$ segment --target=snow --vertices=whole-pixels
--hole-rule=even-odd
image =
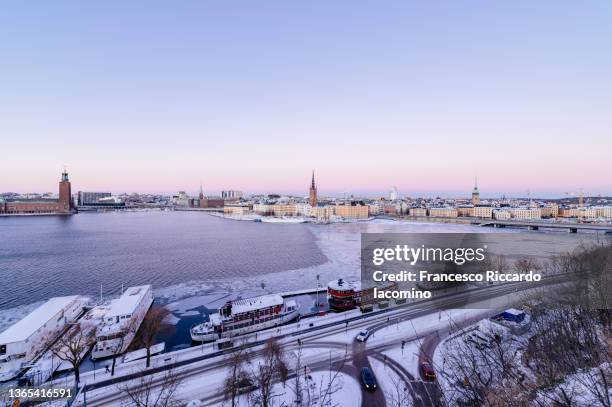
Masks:
[[[147,292],[151,290],[151,285],[145,285],[141,286],[129,287],[119,298],[112,301],[110,308],[106,314],[106,318],[113,318],[118,316],[129,315],[134,312]]]
[[[147,352],[146,348],[142,348],[128,353],[123,357],[123,363],[127,363],[136,360],[141,359],[146,357]],[[150,351],[151,355],[162,353],[165,349],[165,342],[162,342],[151,346]]]
[[[361,392],[360,383],[350,376],[340,372],[335,378],[331,388],[331,394],[326,398],[326,405],[347,407],[361,405]],[[294,389],[294,381],[290,378],[285,384],[279,383],[274,384],[272,389],[273,399],[273,405],[278,406],[294,406],[296,397]],[[330,379],[330,371],[316,371],[309,373],[311,377],[307,382],[314,400],[313,406],[318,404],[319,389],[327,387]],[[249,394],[242,394],[238,400],[238,406],[246,406],[250,405],[248,400]],[[219,402],[210,407],[223,407],[228,404],[225,402]],[[189,401],[192,403],[199,401],[198,399]],[[331,372],[332,377],[336,372]],[[327,404],[328,399],[330,404]]]
[[[397,385],[403,384],[403,380],[391,369],[387,365],[380,361],[372,357],[368,357],[369,361],[376,379],[377,383],[379,387],[378,391],[383,391],[385,398],[389,398],[393,395],[397,393]]]
[[[280,305],[282,305],[284,301],[282,296],[278,294],[272,294],[263,296],[251,298],[236,300],[232,301],[232,307],[231,311],[232,315],[249,312],[254,310],[263,309]]]
[[[0,334],[0,344],[5,344],[24,341],[31,336],[59,313],[68,308],[79,298],[78,294],[73,296],[59,297],[52,298],[37,308],[21,320],[10,327]]]
[[[405,343],[403,352],[402,353],[401,345],[382,352],[385,355],[390,359],[394,360],[401,364],[408,372],[416,378],[418,378],[420,374],[419,369],[419,355],[421,342],[418,340]]]
[[[339,279],[337,280],[333,280],[328,283],[328,288],[339,291],[359,291],[361,288],[361,281],[347,281],[343,279]]]
[[[552,400],[561,399],[560,394],[562,390],[565,394],[573,396],[573,400],[576,406],[590,406],[601,405],[601,401],[597,397],[595,393],[598,391],[603,395],[605,394],[603,383],[599,381],[600,388],[595,389],[594,377],[599,378],[599,372],[595,369],[600,369],[605,372],[610,372],[612,368],[612,364],[608,363],[604,363],[598,367],[569,375],[558,385],[554,389],[538,392],[537,399],[540,404],[550,404]],[[612,385],[607,390],[608,397],[612,399]]]

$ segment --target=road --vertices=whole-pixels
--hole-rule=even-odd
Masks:
[[[449,309],[458,308],[470,302],[475,302],[517,293],[519,288],[542,286],[566,281],[567,276],[550,276],[537,283],[527,284],[523,282],[483,287],[448,294],[428,300],[346,319],[348,325],[342,320],[297,332],[291,332],[276,336],[286,350],[297,350],[297,338],[306,347],[316,347],[326,349],[352,350],[346,361],[352,364],[344,370],[360,381],[358,372],[362,366],[370,366],[369,357],[385,361],[407,385],[417,405],[435,405],[440,396],[433,391],[433,385],[424,383],[411,375],[404,367],[385,358],[381,351],[397,345],[402,340],[414,340],[414,335],[407,335],[402,339],[395,339],[378,343],[374,347],[367,344],[352,344],[349,348],[346,343],[324,340],[336,334],[344,328],[352,330],[366,328],[376,331],[382,329],[392,323],[413,319],[436,313],[441,309]],[[114,378],[101,380],[85,385],[88,406],[98,406],[113,405],[120,401],[122,395],[117,390],[117,386],[129,382],[133,383],[143,377],[153,374],[159,374],[171,370],[179,377],[186,380],[195,376],[201,377],[205,375],[224,376],[227,365],[224,357],[230,352],[226,350],[160,366]],[[308,365],[313,369],[323,369],[331,363],[342,362],[345,357],[334,356],[330,359],[325,351],[317,359],[316,354]],[[362,406],[385,406],[384,394],[379,388],[375,393],[362,392]],[[223,399],[219,388],[202,386],[202,394],[197,396],[208,405]],[[430,357],[437,343],[429,337],[423,348],[423,358]],[[245,344],[251,351],[253,357],[260,355],[264,340]],[[80,397],[74,405],[83,405]]]

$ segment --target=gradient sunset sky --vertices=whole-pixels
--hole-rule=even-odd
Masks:
[[[554,197],[581,190],[587,195],[612,194],[612,1],[599,1],[220,1],[193,1],[3,2],[0,11],[0,143],[2,162],[0,191],[55,191],[63,165],[69,169],[74,190],[171,193],[181,189],[195,194],[201,181],[207,194],[218,194],[221,189],[306,194],[313,168],[322,195],[349,193],[379,196],[396,184],[401,196],[433,195],[468,196],[476,174],[483,197],[506,195]]]

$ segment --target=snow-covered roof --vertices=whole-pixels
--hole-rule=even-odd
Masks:
[[[503,311],[506,313],[517,316],[523,314],[524,312],[520,310],[514,308],[510,308]]]
[[[264,308],[273,307],[273,306],[282,305],[284,301],[282,296],[278,294],[271,294],[252,298],[236,300],[232,302],[232,314],[242,313]]]
[[[348,281],[341,279],[337,280],[334,280],[328,283],[328,288],[335,290],[345,291],[348,290],[360,291],[361,289],[361,282],[359,281]]]
[[[77,299],[82,297],[76,295],[74,296],[56,297],[50,299],[19,321],[11,326],[0,334],[0,344],[5,344],[24,341],[34,334],[40,328],[62,311],[70,307]]]
[[[110,308],[106,314],[106,318],[131,314],[136,308],[148,290],[151,290],[151,285],[144,285],[142,286],[138,286],[130,287],[124,292],[122,296],[116,299],[111,302]]]

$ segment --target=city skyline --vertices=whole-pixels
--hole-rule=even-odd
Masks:
[[[306,190],[301,191],[297,188],[293,191],[280,191],[274,190],[258,191],[247,189],[221,187],[217,190],[204,188],[204,184],[200,182],[197,188],[179,188],[169,191],[144,191],[140,190],[120,191],[111,187],[99,188],[77,187],[74,192],[85,191],[103,191],[118,195],[135,193],[171,196],[183,191],[190,196],[218,196],[223,191],[232,190],[246,192],[246,196],[272,194],[278,193],[282,195],[308,198],[310,192]],[[474,192],[481,189],[481,182],[474,179],[470,190],[460,190],[446,194],[442,193],[419,192],[398,190],[396,185],[390,186],[387,191],[373,192],[354,192],[350,191],[330,192],[319,194],[323,198],[345,198],[351,196],[369,198],[388,198],[391,193],[397,194],[398,199],[409,198],[432,198],[436,197],[452,199],[460,199],[473,200]],[[553,199],[570,198],[577,198],[581,195],[585,197],[607,197],[611,194],[592,194],[581,189],[569,190],[558,196],[535,195],[529,188],[522,194],[513,195],[503,192],[496,193],[492,192],[485,193],[481,198],[486,199],[513,198]],[[0,194],[15,193],[24,195],[31,194],[56,194],[44,188],[40,190],[0,190]],[[311,175],[309,187],[314,187],[314,171]],[[64,165],[62,172],[62,178],[68,170]],[[315,197],[318,189],[318,181],[315,191]]]
[[[6,4],[0,17],[0,34],[6,39],[0,69],[0,128],[5,152],[0,190],[22,192],[52,190],[58,169],[66,164],[80,189],[169,194],[178,190],[195,190],[202,181],[206,190],[238,189],[247,192],[307,194],[310,170],[315,166],[321,195],[344,194],[385,196],[394,184],[402,195],[468,196],[474,175],[478,175],[483,196],[523,196],[564,197],[566,192],[612,195],[610,149],[612,122],[612,56],[607,39],[612,36],[610,3],[598,0],[585,4],[552,2],[503,4],[477,1],[466,5],[455,3],[361,3],[275,4],[187,2],[182,4],[112,3],[78,5],[62,1],[34,8],[18,3]]]

